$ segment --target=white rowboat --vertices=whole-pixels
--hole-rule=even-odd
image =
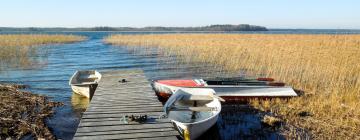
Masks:
[[[195,139],[199,137],[217,122],[218,116],[221,110],[221,104],[219,100],[223,100],[215,95],[215,91],[211,89],[201,88],[181,88],[176,91],[168,100],[164,106],[164,110],[168,117],[171,121],[176,129],[185,140]]]
[[[70,79],[69,84],[71,87],[74,93],[75,93],[79,94],[88,98],[91,98],[94,93],[99,81],[100,81],[101,77],[101,74],[98,72],[94,70],[85,70],[83,71],[76,71]]]
[[[294,91],[292,87],[286,86],[282,83],[262,81],[206,81],[202,79],[171,79],[169,80],[156,80],[152,81],[152,86],[159,99],[166,101],[175,91],[181,88],[206,88],[215,90],[217,96],[221,97],[227,101],[233,101],[246,99],[251,98],[286,98],[295,97],[299,95]]]

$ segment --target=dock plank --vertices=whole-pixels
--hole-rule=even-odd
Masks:
[[[160,118],[164,113],[162,109],[162,105],[158,100],[143,72],[140,70],[129,70],[125,71],[114,71],[102,72],[102,78],[93,97],[87,110],[84,112],[76,133],[74,139],[133,139],[167,139],[171,140],[180,138],[178,132],[174,130],[172,125],[168,119]],[[130,116],[133,115],[147,115],[148,117],[147,121],[143,122],[138,122],[124,121],[124,116]],[[121,82],[122,79],[126,79],[127,82]]]
[[[105,134],[99,135],[86,135],[82,137],[75,137],[75,139],[83,140],[87,140],[91,139],[95,140],[106,139],[133,139],[144,138],[142,139],[158,137],[158,140],[162,140],[161,136],[162,137],[174,136],[173,140],[177,140],[176,136],[179,134],[175,131],[171,131],[167,132],[166,131],[164,132],[151,132],[141,133],[119,134],[109,134],[103,135]]]
[[[159,129],[147,129],[135,130],[117,131],[104,131],[100,132],[84,133],[79,133],[78,136],[90,136],[103,135],[120,134],[126,134],[137,133],[141,133],[158,132],[170,132],[175,130],[172,128],[161,128]]]

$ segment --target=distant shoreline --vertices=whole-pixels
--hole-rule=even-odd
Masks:
[[[103,33],[118,34],[116,33],[123,34],[131,33],[136,34],[184,34],[188,33],[201,34],[254,34],[271,34],[275,35],[284,34],[293,34],[314,35],[324,35],[328,34],[343,35],[353,35],[360,34],[360,30],[346,29],[280,29],[272,30],[274,29],[270,29],[267,31],[73,31],[69,30],[65,31],[0,31],[0,34],[68,34],[89,33]]]
[[[139,28],[135,27],[109,27],[105,26],[99,27],[80,27],[74,28],[54,27],[0,27],[0,31],[133,31],[140,31],[138,32],[153,31],[265,31],[269,30],[266,27],[254,25],[244,24],[233,25],[227,24],[224,24],[220,25],[211,25],[207,26],[191,27],[165,27],[159,26],[143,27]]]
[[[72,28],[68,28],[65,30],[41,30],[37,31],[21,30],[22,31],[16,30],[1,30],[2,27],[0,27],[0,34],[8,34],[17,33],[15,34],[22,33],[40,34],[53,33],[67,33],[86,32],[90,33],[95,32],[102,32],[107,33],[105,32],[112,33],[231,33],[235,33],[248,34],[246,33],[253,34],[304,34],[360,34],[360,29],[271,29],[271,28],[266,31],[183,31],[179,30],[165,31],[155,31],[157,30],[151,31],[142,30],[132,31],[98,31],[78,30],[68,30]]]

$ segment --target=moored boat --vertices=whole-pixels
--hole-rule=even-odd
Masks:
[[[195,139],[199,137],[217,122],[218,116],[221,110],[221,104],[219,100],[223,100],[215,95],[215,91],[211,89],[201,88],[182,88],[177,90],[173,96],[171,96],[164,106],[164,111],[173,124],[175,128],[185,140]]]
[[[91,98],[95,91],[99,81],[100,81],[101,77],[101,75],[98,71],[92,70],[84,70],[80,71],[76,71],[72,76],[70,79],[69,84],[70,85],[73,92],[77,94],[79,94],[88,98]]]
[[[233,100],[238,100],[250,98],[264,98],[281,97],[285,98],[297,96],[295,92],[291,87],[287,86],[283,83],[276,82],[271,78],[244,79],[231,79],[226,79],[211,80],[195,79],[180,79],[160,80],[156,80],[152,81],[152,86],[155,92],[158,96],[160,100],[165,101],[177,90],[181,88],[209,88],[214,89],[218,96],[222,97],[228,101]]]

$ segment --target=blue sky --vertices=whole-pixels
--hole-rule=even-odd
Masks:
[[[346,29],[360,29],[360,1],[356,0],[245,0],[145,0],[2,0],[0,3],[0,27],[78,27],[111,26],[117,27],[128,26],[134,27],[155,26],[201,26],[215,24],[251,24],[265,26],[269,28],[323,28]]]

